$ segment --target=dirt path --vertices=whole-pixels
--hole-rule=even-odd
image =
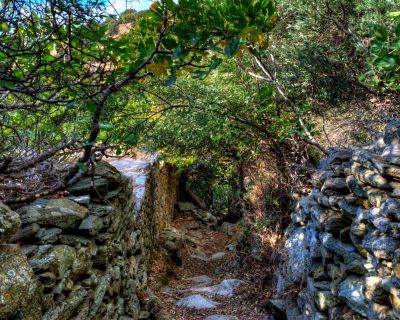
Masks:
[[[235,243],[234,236],[229,237],[225,232],[213,230],[190,217],[179,218],[174,221],[173,226],[178,232],[192,241],[184,240],[181,252],[182,266],[168,266],[167,260],[163,254],[159,253],[155,259],[149,281],[153,291],[159,299],[161,311],[159,319],[178,320],[269,320],[269,317],[258,312],[255,301],[249,298],[249,293],[252,285],[243,274],[238,276],[231,271],[235,269],[229,267],[234,261],[235,253],[232,249]],[[189,303],[197,303],[201,302],[206,304],[215,303],[216,307],[202,308],[196,309],[176,305],[185,302],[191,296]]]

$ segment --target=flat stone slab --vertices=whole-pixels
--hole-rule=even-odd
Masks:
[[[222,260],[224,257],[225,259],[226,253],[227,252],[218,252],[214,254],[210,257],[211,262],[212,261],[215,261]]]
[[[221,282],[221,283],[214,286],[200,287],[192,287],[190,290],[193,292],[203,293],[208,295],[226,297],[230,297],[234,296],[235,292],[235,291],[243,282],[243,281],[236,279],[226,279]]]
[[[215,308],[218,304],[218,303],[210,299],[198,294],[194,295],[192,295],[179,300],[176,304],[179,307],[194,309],[210,309]]]

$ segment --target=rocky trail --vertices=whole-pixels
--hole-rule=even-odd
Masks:
[[[222,228],[212,227],[195,219],[190,212],[186,212],[172,222],[172,226],[164,231],[163,238],[163,250],[157,256],[154,263],[149,282],[153,291],[158,298],[160,307],[159,320],[170,320],[266,320],[271,318],[257,311],[256,302],[248,297],[252,284],[245,274],[238,275],[232,265],[235,260],[235,245],[236,225],[225,224]]]

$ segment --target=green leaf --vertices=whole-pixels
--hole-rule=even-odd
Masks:
[[[9,32],[9,27],[7,23],[3,21],[3,22],[0,23],[0,27],[1,31],[3,31],[5,33]]]
[[[384,57],[376,59],[376,66],[381,69],[388,69],[396,67],[397,63],[396,58],[392,56],[384,56]]]
[[[177,47],[177,43],[175,39],[171,38],[164,38],[162,41],[162,43],[166,49],[171,50]]]
[[[137,144],[139,139],[139,137],[137,133],[135,132],[130,133],[126,138],[125,141],[128,145],[133,146]]]
[[[122,154],[122,150],[120,146],[117,146],[116,149],[116,155],[118,156]]]
[[[397,12],[391,12],[386,15],[390,18],[396,19],[400,19],[400,11],[395,11]]]
[[[86,173],[88,170],[88,168],[86,164],[82,163],[78,163],[77,165],[79,169],[80,172],[82,173]]]
[[[100,122],[99,127],[102,130],[109,131],[113,129],[113,125],[109,123],[101,123]]]
[[[209,72],[210,71],[202,71],[198,70],[196,71],[192,74],[192,78],[197,79],[203,80],[208,76]]]
[[[93,113],[94,111],[95,113],[96,108],[96,104],[92,101],[91,101],[87,103],[86,106],[87,110]]]

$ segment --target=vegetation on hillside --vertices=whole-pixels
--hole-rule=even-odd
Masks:
[[[227,212],[238,210],[230,204],[240,202],[263,212],[271,210],[281,214],[279,202],[287,204],[290,194],[304,190],[309,173],[329,147],[363,142],[388,119],[398,114],[400,75],[400,9],[396,0],[337,0],[333,1],[243,0],[232,1],[186,0],[163,0],[154,2],[148,10],[139,12],[130,9],[118,15],[106,15],[107,4],[100,1],[43,0],[39,1],[2,0],[0,11],[0,181],[0,200],[10,203],[24,202],[62,190],[88,171],[105,155],[119,156],[134,148],[156,151],[181,169],[188,187],[204,198],[209,205]],[[253,194],[262,189],[256,202]],[[120,25],[128,26],[122,32]],[[66,168],[65,161],[73,164]]]

